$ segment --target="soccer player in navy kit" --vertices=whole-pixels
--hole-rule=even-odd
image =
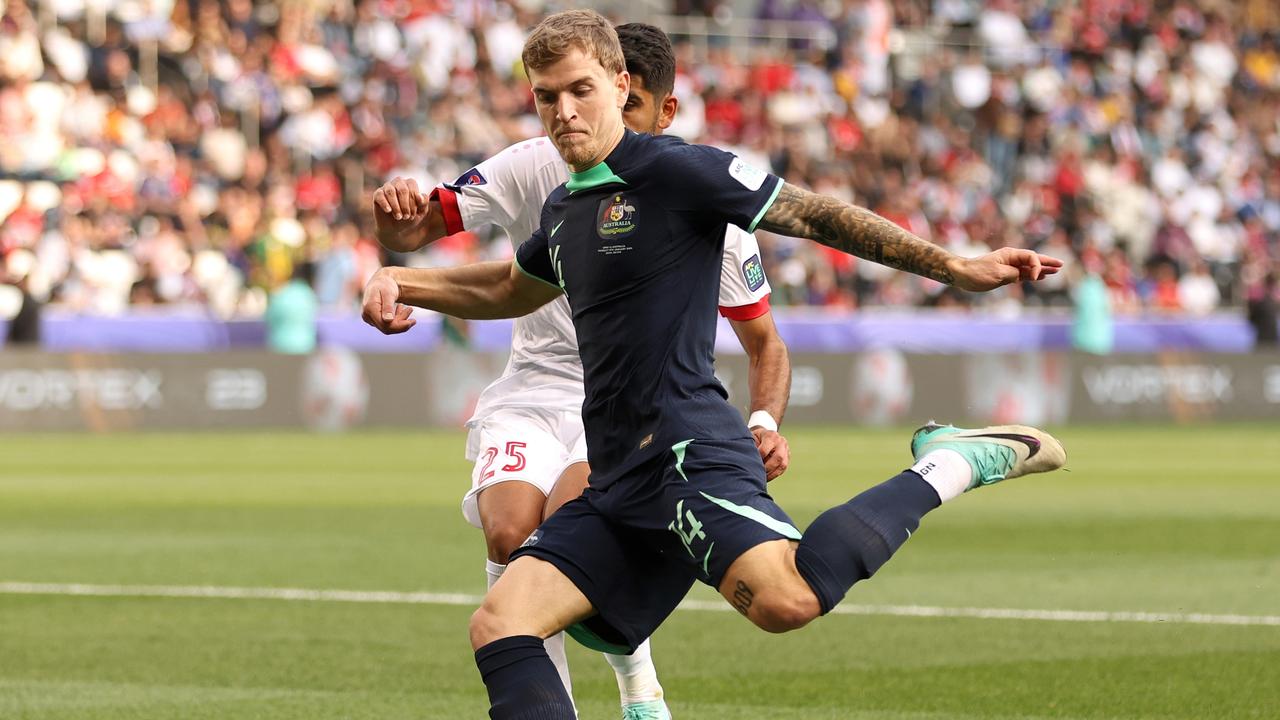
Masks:
[[[509,362],[502,375],[482,392],[468,426],[467,457],[474,462],[471,487],[463,499],[463,516],[484,531],[487,554],[485,569],[490,588],[500,578],[510,557],[543,520],[563,504],[584,492],[589,475],[581,411],[584,399],[583,371],[568,302],[560,298],[514,321]],[[397,177],[376,190],[373,198],[379,241],[389,249],[408,253],[451,233],[495,224],[513,241],[513,250],[538,228],[544,202],[553,190],[569,180],[567,166],[551,141],[544,137],[514,144],[464,173],[457,183],[437,187],[428,199],[411,179]],[[785,345],[777,333],[769,306],[769,288],[755,238],[734,225],[726,228],[718,305],[748,356],[751,412],[748,423],[770,479],[785,471],[790,454],[785,438],[776,431],[787,404],[791,370]],[[673,92],[676,71],[674,53],[666,34],[654,26],[635,23],[616,27],[631,81],[623,116],[625,125],[639,132],[661,135],[673,119],[679,103]],[[623,720],[671,720],[647,641],[629,654],[603,653],[618,682]],[[547,651],[573,697],[563,633],[547,639]]]
[[[585,374],[586,396],[583,409],[592,474],[589,489],[542,524],[526,542],[471,620],[471,638],[495,720],[573,718],[573,709],[540,640],[564,629],[589,646],[623,653],[651,634],[698,579],[711,585],[755,625],[774,633],[798,628],[833,608],[855,582],[869,577],[915,532],[923,515],[969,489],[1062,466],[1066,454],[1054,437],[1033,428],[1014,425],[970,431],[927,424],[911,438],[915,466],[823,513],[802,534],[767,493],[764,470],[749,433],[712,373],[716,288],[725,223],[797,236],[975,292],[1056,272],[1061,262],[1026,250],[1006,248],[976,259],[958,258],[863,209],[807,192],[713,148],[627,132],[620,119],[629,84],[613,29],[594,11],[569,11],[548,17],[532,32],[523,53],[541,120],[571,170],[569,182],[547,198],[540,229],[517,252],[516,260],[443,269],[384,269],[366,287],[365,319],[386,332],[401,332],[411,324],[405,303],[473,319],[527,314],[563,293],[569,300]]]

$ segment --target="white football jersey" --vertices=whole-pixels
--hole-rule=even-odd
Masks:
[[[554,189],[569,180],[567,167],[550,141],[544,137],[516,143],[463,174],[455,183],[436,188],[431,195],[440,202],[448,234],[495,225],[504,230],[515,248],[531,236],[539,224],[543,203]],[[469,425],[477,423],[498,408],[523,406],[580,412],[584,398],[583,373],[567,298],[563,296],[514,322],[510,358],[503,374],[483,391]],[[732,320],[751,320],[767,312],[770,289],[754,236],[734,226],[727,227],[719,297],[720,313]]]

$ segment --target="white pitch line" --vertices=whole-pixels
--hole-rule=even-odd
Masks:
[[[0,595],[61,595],[65,596],[248,599],[331,602],[465,606],[478,606],[483,596],[458,593],[444,593],[204,586],[115,585],[0,582]],[[835,608],[831,614],[912,617],[927,617],[1084,622],[1165,623],[1248,626],[1280,626],[1280,616],[1224,614],[1053,610],[990,608],[963,608],[904,605],[867,605],[845,604]],[[730,612],[734,609],[724,603],[712,601],[686,600],[679,605],[682,610]]]

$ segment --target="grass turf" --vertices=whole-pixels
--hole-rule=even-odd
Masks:
[[[197,435],[11,436],[0,439],[0,582],[253,586],[482,593],[483,539],[462,520],[456,505],[469,475],[459,434],[372,433],[343,436],[262,433]],[[677,718],[915,720],[950,718],[1280,718],[1280,627],[832,616],[788,636],[767,636],[732,613],[680,611],[655,636],[656,660]],[[1016,481],[963,499],[931,515],[911,543],[874,579],[855,588],[846,603],[1280,615],[1280,448],[1269,426],[1143,427],[1064,429],[1071,472]],[[246,600],[0,595],[0,719],[123,718],[481,718],[487,707],[466,639],[467,607]],[[900,470],[907,463],[905,431],[792,429],[793,468],[772,490],[802,526],[821,510]],[[618,717],[616,693],[608,666],[587,651],[572,647],[576,697],[584,719]],[[694,598],[715,599],[709,589],[696,588]]]

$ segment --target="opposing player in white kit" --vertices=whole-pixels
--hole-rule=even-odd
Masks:
[[[510,360],[502,376],[484,390],[468,426],[467,458],[475,463],[471,488],[462,501],[464,517],[485,532],[488,554],[486,566],[490,587],[499,579],[509,556],[547,516],[584,490],[588,475],[585,439],[580,413],[584,397],[582,365],[566,298],[562,297],[514,323]],[[379,188],[373,197],[379,242],[392,251],[410,252],[449,234],[493,224],[503,228],[515,245],[529,237],[537,226],[545,197],[569,178],[564,162],[550,140],[539,138],[515,144],[462,175],[454,184],[435,188],[427,198],[412,180],[397,178]],[[719,302],[750,358],[751,428],[771,480],[786,471],[790,452],[776,425],[784,413],[789,392],[790,368],[786,348],[776,331],[768,305],[769,289],[754,236],[730,225],[726,234]],[[617,27],[631,80],[631,92],[624,110],[624,121],[633,130],[658,134],[670,125],[679,103],[672,93],[675,65],[669,41],[662,31],[650,25],[630,24]],[[670,718],[646,642],[630,656],[606,655],[619,683],[624,719]],[[547,649],[567,689],[570,685],[561,634],[547,640]]]

